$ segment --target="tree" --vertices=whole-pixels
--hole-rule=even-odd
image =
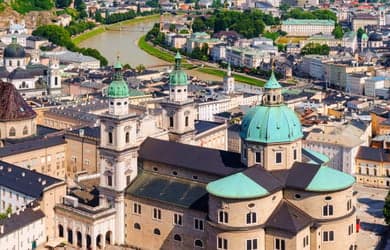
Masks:
[[[193,32],[201,32],[206,30],[206,26],[204,22],[201,17],[196,17],[193,22],[192,27]]]
[[[360,39],[361,39],[362,35],[365,33],[363,29],[363,28],[360,27],[357,32],[357,38]]]
[[[56,0],[56,2],[55,3],[57,8],[64,8],[69,7],[69,6],[71,2],[71,0]]]
[[[143,73],[146,69],[146,67],[142,64],[140,64],[135,67],[137,68],[135,68],[137,73],[139,74]]]
[[[383,214],[385,218],[385,222],[389,225],[390,225],[390,189],[385,199],[384,207],[383,210]]]
[[[335,37],[337,39],[341,39],[343,37],[344,33],[342,28],[340,24],[337,24],[332,32],[332,33]]]
[[[301,53],[303,55],[315,54],[322,55],[329,55],[330,50],[329,46],[325,44],[323,45],[316,43],[309,43],[302,48]]]

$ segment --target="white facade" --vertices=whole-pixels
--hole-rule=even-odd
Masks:
[[[368,77],[364,75],[354,74],[347,74],[346,90],[348,93],[362,95],[364,94],[364,89],[365,81],[367,78]]]
[[[0,244],[2,250],[31,250],[33,245],[34,240],[37,246],[42,245],[46,240],[45,221],[44,217],[29,224],[19,228],[16,230],[7,234],[2,234],[1,231],[5,229],[1,227],[0,225]],[[24,216],[22,211],[20,215],[16,214],[11,216]]]
[[[18,210],[35,200],[33,197],[28,196],[24,194],[11,189],[5,187],[1,187],[0,190],[0,213],[5,213],[8,207],[11,207],[12,211],[14,212]]]
[[[56,59],[51,59],[49,65],[49,67],[47,79],[47,84],[50,89],[57,89],[61,88],[61,81],[62,81],[61,77],[61,73],[59,67],[59,61]]]
[[[371,78],[367,78],[365,81],[365,95],[368,96],[374,97],[375,95],[375,90],[377,89],[381,89],[385,87],[385,78],[383,77],[373,77]]]
[[[8,72],[11,72],[17,68],[20,68],[25,69],[26,67],[27,62],[27,58],[24,57],[20,58],[10,58],[4,57],[4,63],[3,63],[5,67]]]

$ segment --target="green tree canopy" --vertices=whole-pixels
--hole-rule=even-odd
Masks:
[[[323,19],[328,20],[328,19],[332,20],[337,21],[337,17],[335,13],[329,10],[323,9],[316,10],[312,11],[306,11],[301,8],[294,8],[283,14],[282,17],[283,20],[290,18],[299,19]]]
[[[302,48],[301,53],[303,55],[315,54],[322,55],[329,55],[330,50],[329,46],[325,44],[323,45],[316,43],[309,43]]]
[[[343,37],[344,33],[344,32],[340,24],[337,24],[332,32],[332,33],[335,37],[337,39],[341,39]]]
[[[71,5],[72,0],[56,0],[55,4],[57,8],[65,8],[69,7],[70,3]]]

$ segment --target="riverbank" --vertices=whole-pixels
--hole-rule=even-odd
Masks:
[[[127,20],[120,22],[108,25],[101,25],[91,30],[85,32],[71,39],[77,45],[86,40],[105,32],[106,31],[108,27],[115,27],[123,25],[129,25],[147,21],[158,20],[159,18],[159,14],[154,14],[156,15],[144,16],[140,16],[133,19]]]

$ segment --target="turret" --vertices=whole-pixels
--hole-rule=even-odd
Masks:
[[[120,116],[128,115],[129,110],[128,107],[128,103],[129,91],[127,82],[123,79],[122,70],[122,66],[118,59],[114,66],[114,71],[113,80],[110,85],[108,89],[109,105],[109,114],[113,115]]]

